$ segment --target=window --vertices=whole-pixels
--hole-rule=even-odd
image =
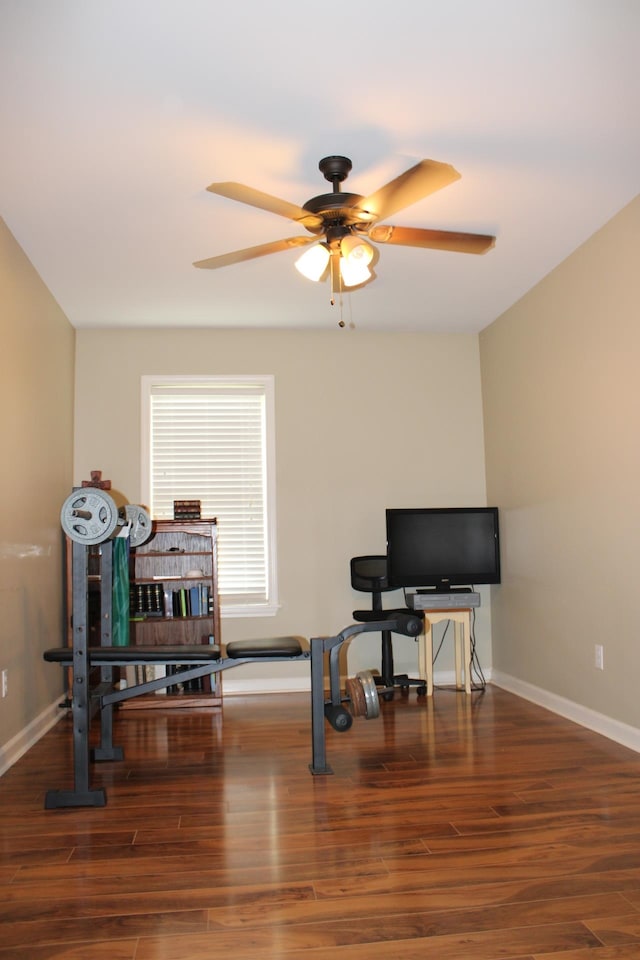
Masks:
[[[218,565],[221,611],[226,616],[268,615],[277,612],[275,562],[274,421],[273,376],[240,377],[142,377],[142,488],[154,519],[173,519],[173,499],[200,499],[202,517],[218,519]]]

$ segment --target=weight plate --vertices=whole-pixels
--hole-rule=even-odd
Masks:
[[[365,717],[367,713],[367,707],[363,687],[361,681],[356,678],[347,678],[345,682],[345,687],[349,703],[350,711],[354,717]]]
[[[131,524],[129,536],[131,546],[136,547],[146,542],[150,537],[152,533],[152,524],[150,516],[143,506],[128,504],[124,508],[124,517],[127,523]]]
[[[62,529],[71,540],[88,545],[96,544],[106,541],[114,532],[118,524],[118,512],[114,500],[104,491],[98,488],[84,488],[75,491],[66,499],[62,507],[60,516]]]
[[[360,682],[365,700],[366,708],[365,713],[366,719],[374,719],[380,716],[380,707],[378,693],[373,674],[369,670],[360,672],[356,675],[356,679]]]

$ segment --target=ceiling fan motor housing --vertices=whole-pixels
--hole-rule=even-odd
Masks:
[[[358,194],[336,192],[329,194],[321,195],[310,199],[303,205],[303,209],[323,218],[324,223],[317,227],[306,227],[312,233],[323,233],[324,229],[332,225],[349,224],[354,224],[366,219],[366,213],[358,207],[364,198]]]
[[[333,184],[333,192],[312,198],[303,204],[303,209],[323,218],[323,225],[305,227],[311,232],[316,234],[327,233],[327,242],[337,241],[353,231],[349,228],[367,218],[360,205],[364,198],[358,194],[340,192],[340,185],[347,177],[352,168],[352,161],[348,158],[336,155],[323,158],[319,163],[319,168],[325,178]]]

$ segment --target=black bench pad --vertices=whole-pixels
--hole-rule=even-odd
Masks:
[[[198,644],[200,645],[154,645],[108,646],[88,647],[89,662],[95,666],[137,664],[204,664],[221,659],[220,648],[216,645]],[[233,641],[226,646],[226,656],[230,659],[288,658],[302,656],[302,638],[293,636],[271,638]],[[73,647],[60,647],[46,650],[43,655],[45,661],[71,665],[73,659]]]
[[[233,659],[258,659],[262,657],[291,657],[302,656],[302,637],[292,636],[283,637],[267,638],[255,640],[239,640],[230,642],[226,646],[226,657]]]
[[[149,645],[88,647],[88,654],[90,662],[95,665],[122,664],[176,663],[181,664],[189,662],[204,663],[220,660],[220,648],[216,645],[198,644],[200,645]],[[73,647],[60,647],[46,650],[43,655],[45,661],[71,664],[73,658]]]

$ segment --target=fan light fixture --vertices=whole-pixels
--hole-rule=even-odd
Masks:
[[[358,237],[349,234],[340,241],[339,250],[340,273],[345,286],[349,287],[356,286],[365,282],[373,276],[368,266],[373,257],[374,251],[370,244]],[[306,250],[295,262],[296,269],[306,278],[316,282],[322,279],[326,271],[331,255],[331,251],[327,243],[322,242]]]
[[[320,280],[325,272],[330,258],[330,252],[326,243],[320,243],[307,249],[295,262],[296,269],[306,278],[316,282]]]
[[[346,286],[355,286],[363,283],[372,276],[368,266],[373,257],[373,248],[364,240],[350,234],[341,240],[340,247],[341,258],[340,263],[341,275]]]

